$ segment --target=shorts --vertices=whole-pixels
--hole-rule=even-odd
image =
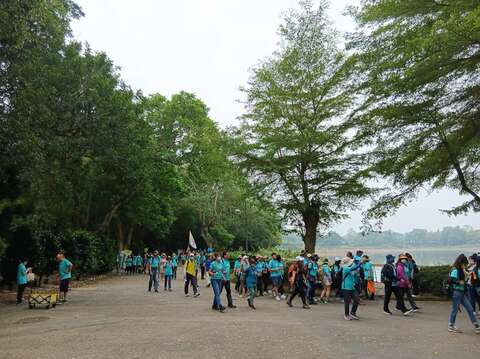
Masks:
[[[60,282],[60,292],[68,292],[69,288],[69,286],[70,278],[66,279],[62,279]]]
[[[272,283],[274,287],[280,287],[282,284],[282,277],[280,276],[274,276],[276,277],[271,277]]]
[[[323,278],[322,283],[324,286],[331,286],[332,284],[332,282],[327,278]]]

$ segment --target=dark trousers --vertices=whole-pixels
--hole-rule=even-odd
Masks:
[[[480,296],[477,292],[476,288],[474,286],[470,285],[468,287],[468,297],[472,306],[474,312],[476,308],[476,305],[477,303],[480,311]]]
[[[17,304],[22,302],[24,292],[27,285],[28,284],[19,284],[17,288]]]
[[[236,278],[235,289],[237,292],[241,292],[241,273],[236,273]]]
[[[186,273],[185,284],[184,290],[185,294],[189,294],[188,293],[190,282],[193,288],[193,293],[196,294],[197,292],[197,281],[196,276]]]
[[[397,287],[393,287],[393,290],[395,294],[396,298],[396,309],[400,310],[403,313],[407,312],[408,310],[405,305],[404,300],[405,295],[406,291],[406,288]]]
[[[262,273],[261,277],[262,281],[262,285],[264,293],[265,292],[267,292],[268,288],[269,281],[269,277],[268,273]]]
[[[351,314],[356,315],[356,313],[359,303],[360,300],[358,292],[355,290],[342,290],[342,291],[344,298],[344,306],[345,316],[348,316],[347,317]],[[350,309],[350,304],[352,301],[352,305]]]
[[[310,286],[308,290],[308,297],[310,304],[313,303],[314,303],[314,299],[316,287],[316,278],[310,277],[308,278]]]
[[[168,285],[168,289],[172,289],[171,288],[172,275],[165,275],[164,280],[164,289],[166,290]]]
[[[223,290],[223,288],[225,288],[227,299],[228,307],[233,306],[233,301],[232,297],[231,292],[230,280],[226,280],[228,281],[223,281],[223,284],[220,290],[221,293]]]
[[[413,309],[417,308],[417,306],[415,302],[413,297],[412,296],[412,288],[408,287],[404,289],[408,300],[412,308]]]
[[[177,278],[177,267],[173,267],[173,279],[176,280]]]
[[[403,312],[407,311],[406,310],[402,299],[400,303],[399,302],[400,293],[398,291],[397,287],[394,287],[390,284],[385,284],[384,305],[384,311],[389,312],[390,312],[389,308],[389,304],[391,299],[392,294],[395,294],[395,296],[397,300],[397,309],[399,309],[398,306],[402,307],[403,305],[404,310],[401,311]]]
[[[293,293],[291,294],[289,299],[287,301],[291,303],[293,299],[294,299],[296,295],[299,295],[302,301],[303,305],[306,305],[306,298],[305,293],[306,291],[304,286],[301,286],[295,285]]]
[[[205,266],[203,265],[201,265],[201,279],[203,280],[205,276]]]
[[[258,277],[257,280],[257,289],[260,293],[261,296],[263,296],[264,290],[263,285],[263,281],[262,277]]]

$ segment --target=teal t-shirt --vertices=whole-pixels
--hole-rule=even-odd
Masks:
[[[318,272],[318,264],[314,262],[310,262],[307,267],[308,269],[308,275],[312,277],[316,277]]]
[[[450,277],[454,279],[453,288],[455,290],[464,292],[465,290],[465,284],[462,284],[464,285],[458,283],[459,279],[459,276],[458,269],[454,268],[450,273]]]
[[[266,266],[265,262],[261,261],[259,261],[258,263],[257,261],[256,268],[257,272],[262,273]]]
[[[357,273],[356,273],[359,267],[360,269],[360,264],[354,264],[346,268],[345,266],[343,269],[343,273],[342,290],[354,290],[355,286],[355,281],[356,283],[355,277]]]
[[[127,267],[131,267],[133,263],[133,259],[130,257],[129,256],[126,260],[126,265]]]
[[[160,261],[161,260],[159,256],[154,256],[149,259],[150,266],[153,268],[158,268]]]
[[[172,263],[173,267],[177,267],[178,263],[178,260],[176,256],[172,258]]]
[[[240,270],[241,268],[241,262],[238,260],[237,259],[234,263],[234,270]]]
[[[223,278],[223,265],[221,261],[220,262],[216,260],[214,261],[213,261],[210,267],[210,270],[214,273],[213,278],[213,279],[222,280]]]
[[[224,280],[230,281],[230,276],[231,266],[230,261],[227,259],[222,259],[222,267],[224,276]]]
[[[173,274],[173,265],[171,261],[165,263],[164,267],[165,273],[164,271],[165,276],[172,276]]]
[[[17,276],[17,283],[20,285],[27,284],[28,282],[27,274],[27,270],[24,263],[20,263],[18,267]]]
[[[141,266],[143,261],[141,256],[136,256],[135,259],[135,265],[137,266]]]
[[[278,260],[274,259],[273,259],[269,262],[268,266],[271,272],[270,271],[270,276],[272,277],[276,277],[281,276],[281,264]]]
[[[366,280],[373,279],[372,276],[373,275],[372,270],[373,265],[369,262],[364,262],[363,265],[364,276]]]
[[[72,264],[69,260],[65,258],[59,265],[59,271],[60,279],[62,280],[71,278],[71,270],[67,272],[67,270]]]

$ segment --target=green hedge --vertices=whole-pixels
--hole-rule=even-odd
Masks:
[[[419,287],[421,293],[432,294],[438,296],[447,296],[443,287],[443,283],[447,278],[451,269],[451,266],[445,265],[443,266],[439,266],[421,267],[419,272],[417,276]]]

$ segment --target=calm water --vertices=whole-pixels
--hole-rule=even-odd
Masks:
[[[467,247],[449,248],[430,248],[408,249],[403,250],[397,248],[393,249],[373,248],[364,248],[365,254],[369,255],[372,263],[381,264],[385,263],[385,258],[387,254],[391,254],[397,257],[401,253],[409,252],[408,253],[412,254],[418,266],[447,265],[452,264],[457,256],[461,253],[464,253],[467,257],[476,252],[480,252],[480,243],[478,248]],[[322,257],[327,257],[332,260],[337,256],[343,258],[349,249],[343,248],[317,248],[317,252]]]

